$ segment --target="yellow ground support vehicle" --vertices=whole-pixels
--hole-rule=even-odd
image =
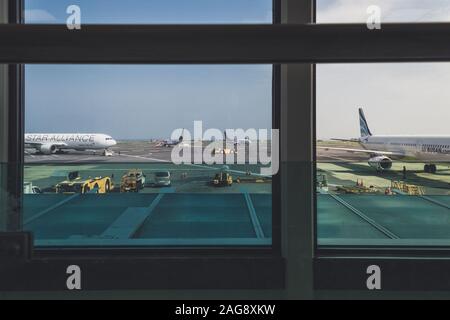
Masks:
[[[120,192],[139,192],[139,190],[144,188],[145,186],[145,176],[141,170],[133,169],[124,174],[121,179]]]
[[[100,177],[84,179],[78,177],[71,180],[67,180],[60,183],[56,185],[56,193],[68,194],[81,193],[81,194],[90,193],[96,193],[103,194],[108,193],[115,187],[110,177]]]
[[[213,180],[213,185],[216,186],[231,186],[233,182],[232,176],[228,173],[224,172],[221,172],[216,174]]]
[[[407,182],[401,181],[392,181],[391,184],[391,189],[394,191],[399,191],[404,194],[420,196],[425,194],[424,190],[422,187],[415,185],[405,183]]]

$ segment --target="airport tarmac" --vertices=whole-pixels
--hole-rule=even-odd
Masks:
[[[117,181],[121,175],[131,168],[139,168],[151,174],[157,171],[169,171],[174,173],[175,192],[211,192],[210,188],[205,186],[212,177],[214,173],[220,171],[223,165],[190,164],[178,166],[171,163],[171,155],[173,148],[160,146],[157,142],[143,141],[121,141],[113,148],[114,156],[106,157],[99,152],[86,151],[82,152],[72,151],[63,154],[45,155],[36,154],[33,150],[27,150],[26,157],[25,180],[46,188],[51,184],[59,183],[70,171],[79,170],[84,174],[90,176],[97,176],[114,175]],[[326,174],[329,185],[342,186],[354,186],[356,182],[362,180],[366,186],[373,186],[382,190],[390,186],[392,181],[403,180],[403,166],[407,169],[406,183],[423,187],[426,194],[433,195],[450,195],[450,165],[438,165],[438,173],[432,174],[423,172],[423,163],[403,160],[394,160],[392,170],[380,172],[368,165],[367,155],[343,151],[318,149],[317,156],[317,164],[318,172]],[[229,168],[234,177],[245,177],[245,172],[260,173],[261,166],[249,164],[243,165],[230,164]],[[359,148],[357,143],[328,141],[318,142],[318,146],[353,148]],[[271,192],[271,186],[267,184],[263,186],[252,184],[249,188],[254,192]],[[239,192],[243,186],[217,190],[213,192]],[[192,154],[198,156],[202,154],[204,148],[192,148]],[[188,172],[191,177],[183,182],[177,176]],[[216,142],[217,147],[222,147],[222,143]],[[231,143],[227,148],[235,148]],[[268,150],[262,149],[263,154]]]
[[[109,149],[114,152],[113,156],[107,157],[103,156],[102,151],[78,151],[72,150],[62,153],[47,155],[38,153],[33,149],[26,149],[25,156],[25,163],[35,164],[36,163],[111,163],[144,162],[148,163],[153,162],[170,163],[173,147],[168,147],[160,146],[158,142],[148,141],[118,141],[117,145]],[[210,143],[203,142],[203,148],[200,148],[195,145],[191,146],[192,157],[200,158],[204,150]],[[260,152],[265,155],[266,154],[270,155],[270,142],[266,146],[260,145]],[[247,148],[246,157],[249,162],[255,162],[257,158],[254,155],[249,158],[249,153]],[[224,149],[223,143],[218,141],[213,143],[213,147]],[[236,149],[232,143],[227,143],[226,148],[233,150]],[[251,144],[251,148],[255,147],[259,144],[255,142]],[[241,145],[237,148],[243,148],[245,145]]]
[[[172,148],[159,147],[156,142],[138,141],[119,141],[118,144],[110,149],[115,153],[110,157],[103,156],[101,151],[78,151],[72,150],[62,153],[47,155],[38,153],[32,149],[27,149],[25,155],[25,163],[29,163],[33,164],[38,163],[113,163],[140,162],[170,162],[170,159]]]
[[[55,193],[55,185],[65,180],[70,172],[78,171],[81,178],[107,176],[112,177],[116,187],[114,191],[118,192],[121,178],[128,170],[136,168],[143,171],[147,178],[146,188],[140,192],[145,193],[159,193],[164,192],[168,193],[181,192],[212,193],[272,193],[271,179],[267,178],[262,182],[256,183],[250,180],[260,179],[261,165],[249,163],[245,164],[223,164],[219,163],[210,165],[204,164],[186,164],[176,165],[170,161],[173,148],[160,146],[156,142],[136,141],[119,142],[113,149],[113,156],[105,157],[100,153],[72,151],[63,154],[45,155],[37,154],[29,149],[25,158],[25,181],[37,186],[47,193]],[[218,188],[210,185],[215,174],[225,169],[231,174],[235,182],[238,178],[242,181],[225,188]],[[154,174],[160,171],[170,171],[172,186],[164,188],[154,187]],[[200,156],[203,148],[193,148],[192,156]],[[222,147],[220,143],[216,143],[217,148]],[[226,148],[235,148],[232,144]],[[248,152],[246,154],[248,160]]]
[[[364,186],[373,186],[378,189],[383,190],[391,186],[391,181],[404,181],[409,184],[420,186],[424,190],[426,195],[450,195],[450,163],[437,165],[438,172],[434,174],[424,172],[424,163],[422,162],[399,159],[394,159],[392,169],[378,173],[375,168],[369,166],[368,161],[368,156],[365,154],[354,153],[345,151],[317,149],[317,167],[319,173],[325,173],[327,177],[329,185],[342,186],[355,186],[357,181],[363,180]],[[361,148],[358,143],[328,141],[326,142],[319,142],[318,146],[338,147],[345,148]],[[403,167],[406,167],[406,180],[403,176]]]
[[[44,246],[115,245],[233,244],[262,245],[271,243],[272,199],[272,181],[235,183],[230,187],[215,187],[210,184],[214,175],[222,169],[223,165],[188,164],[176,165],[169,160],[173,148],[159,147],[154,142],[130,141],[117,144],[113,157],[77,152],[54,155],[39,155],[31,153],[26,156],[25,181],[42,188],[44,195],[25,195],[24,201],[26,229],[35,232],[36,244]],[[378,172],[367,164],[367,156],[348,152],[318,150],[317,164],[318,172],[326,175],[331,191],[319,194],[317,198],[318,230],[319,243],[324,245],[381,244],[426,244],[436,237],[447,246],[450,235],[449,220],[450,167],[439,165],[437,174],[423,173],[423,163],[395,161],[391,171]],[[54,185],[66,179],[70,171],[79,171],[81,177],[112,176],[116,186],[114,193],[107,195],[73,195],[55,194]],[[407,182],[424,187],[427,196],[387,196],[375,194],[336,194],[332,186],[354,186],[357,180],[364,180],[365,185],[372,185],[382,190],[390,185],[392,180],[403,180],[403,166],[407,167]],[[138,194],[132,193],[122,194],[118,192],[121,176],[131,168],[141,169],[147,177],[146,187]],[[257,173],[261,166],[252,164],[238,165],[227,165],[235,181],[236,177],[248,178],[246,172]],[[159,189],[153,185],[153,174],[158,171],[170,171],[172,186]],[[333,146],[350,147],[347,143],[332,143]],[[141,219],[135,219],[143,213],[147,215]],[[387,235],[383,233],[386,228],[391,232]]]
[[[80,163],[84,164],[99,163],[126,163],[143,162],[170,163],[173,148],[161,146],[156,142],[146,141],[118,141],[117,145],[111,148],[114,154],[110,157],[103,156],[101,151],[78,151],[72,150],[62,153],[47,155],[43,154],[39,154],[33,149],[26,149],[25,156],[25,163],[33,164],[52,163],[58,164],[66,163],[73,164]],[[333,150],[332,151],[318,150],[318,156],[317,158],[319,162],[363,162],[367,160],[367,155]],[[326,142],[325,146],[349,147],[349,144],[343,143]],[[198,156],[205,150],[201,148],[192,147],[192,157]],[[270,142],[267,147],[261,147],[261,153],[270,155],[270,151],[266,150],[270,148]],[[216,142],[217,147],[223,148],[222,143]],[[234,149],[233,144],[227,144],[227,148]],[[255,156],[249,159],[255,162]],[[248,151],[246,155],[248,160]]]

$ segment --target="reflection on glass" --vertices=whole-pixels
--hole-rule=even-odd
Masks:
[[[25,230],[32,230],[37,246],[95,246],[252,245],[261,246],[272,245],[272,176],[261,174],[261,169],[270,165],[259,160],[264,156],[271,156],[271,136],[262,134],[260,130],[270,130],[272,123],[272,66],[261,65],[249,66],[108,66],[26,65],[26,117],[23,226]]]
[[[450,137],[448,129],[450,110],[447,106],[449,92],[445,88],[450,79],[442,70],[449,69],[449,64],[406,64],[400,65],[387,64],[359,65],[318,66],[317,85],[317,176],[316,181],[317,195],[318,245],[450,245]],[[345,83],[344,87],[335,83]]]
[[[82,164],[27,164],[25,170],[26,187],[24,198],[24,229],[33,231],[37,245],[185,245],[239,245],[243,244],[266,245],[271,244],[271,178],[256,178],[248,175],[256,166],[233,166],[228,170],[233,182],[231,186],[223,187],[214,185],[213,180],[217,172],[223,172],[222,166],[212,166],[194,167],[190,165],[174,165],[170,163],[103,163],[101,161]],[[256,216],[256,221],[261,225],[265,224],[266,236],[257,238],[252,214]],[[171,184],[164,185],[159,182],[162,177],[162,172],[170,173]],[[131,176],[136,169],[129,169],[137,167],[142,176]],[[75,179],[68,179],[75,169],[78,173]]]

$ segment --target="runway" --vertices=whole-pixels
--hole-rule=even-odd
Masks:
[[[57,181],[69,171],[79,170],[91,175],[102,175],[115,173],[116,176],[121,176],[125,170],[132,168],[141,168],[151,172],[162,170],[177,172],[190,172],[198,177],[203,185],[211,176],[211,171],[217,171],[225,165],[220,162],[210,165],[203,163],[191,163],[194,158],[200,159],[207,145],[205,142],[202,148],[191,148],[191,161],[181,166],[172,163],[171,155],[174,148],[160,146],[157,142],[145,141],[119,141],[117,145],[112,148],[113,156],[105,157],[100,152],[84,151],[86,152],[72,151],[62,154],[56,154],[48,155],[38,154],[33,150],[28,150],[25,159],[27,181],[36,181],[41,187]],[[424,163],[395,159],[391,171],[378,172],[375,168],[368,166],[368,155],[345,151],[321,149],[317,148],[317,168],[319,173],[325,173],[328,178],[330,184],[341,186],[354,186],[357,181],[363,180],[365,184],[376,187],[382,190],[389,187],[392,181],[404,180],[403,167],[407,168],[407,182],[416,185],[423,187],[427,194],[448,195],[450,191],[450,165],[438,164],[438,174],[429,174],[423,172]],[[258,157],[250,157],[247,149],[245,153],[247,164],[236,164],[236,156],[230,165],[228,161],[229,172],[235,176],[245,176],[246,172],[250,172],[256,176],[260,173],[261,165],[255,163]],[[321,147],[361,148],[357,143],[328,141],[316,143]],[[178,190],[206,190],[193,183],[188,187],[184,186],[186,181],[178,185]],[[59,178],[43,181],[38,181],[44,177],[42,173],[47,171],[47,175]],[[269,154],[270,143],[266,149],[261,148],[262,154]],[[223,148],[223,142],[215,142],[216,146]],[[233,149],[232,143],[225,147]],[[220,155],[224,161],[224,155]]]
[[[93,163],[161,163],[171,163],[172,159],[171,155],[174,148],[161,146],[157,142],[143,141],[118,141],[118,144],[109,150],[113,151],[113,156],[107,157],[103,155],[101,150],[97,151],[81,151],[69,150],[62,153],[48,155],[46,154],[39,154],[33,149],[26,149],[25,154],[25,164],[42,164],[46,163],[51,164],[78,163],[82,164]],[[205,148],[209,143],[204,142],[202,148],[198,148],[193,145],[191,148],[191,159],[201,159]],[[257,163],[258,155],[249,155],[248,147],[245,153],[246,160],[251,163]],[[266,146],[260,144],[260,153],[266,155],[270,155],[270,143]],[[224,149],[223,142],[215,142],[214,147]],[[235,149],[233,143],[227,143],[226,148]],[[256,147],[257,143],[251,146],[251,148]],[[244,147],[242,144],[238,148]]]

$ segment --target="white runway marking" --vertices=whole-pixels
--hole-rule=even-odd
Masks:
[[[40,157],[36,160],[33,162],[44,162],[49,160],[50,159],[46,156],[42,156],[42,158]]]
[[[186,163],[185,165],[188,165],[202,168],[211,170],[215,170],[219,171],[223,169],[222,168],[214,167],[210,167],[205,165],[193,164]],[[248,172],[237,170],[230,169],[226,170],[228,172],[246,175],[247,173]],[[258,173],[250,172],[252,176],[263,177],[272,177],[269,175],[263,175]],[[225,163],[224,165],[226,165]]]
[[[145,157],[143,156],[129,155],[121,153],[121,156],[136,158],[141,159],[150,160],[159,162],[170,163],[170,161],[164,160],[153,158]]]
[[[325,156],[322,158],[326,158],[339,161],[340,162],[349,163],[360,162],[364,160],[351,160],[338,157],[334,156]]]
[[[98,159],[99,158],[97,158],[89,157],[80,159],[72,160],[64,161],[67,163],[71,163],[84,162],[89,160],[93,160],[94,161]]]

